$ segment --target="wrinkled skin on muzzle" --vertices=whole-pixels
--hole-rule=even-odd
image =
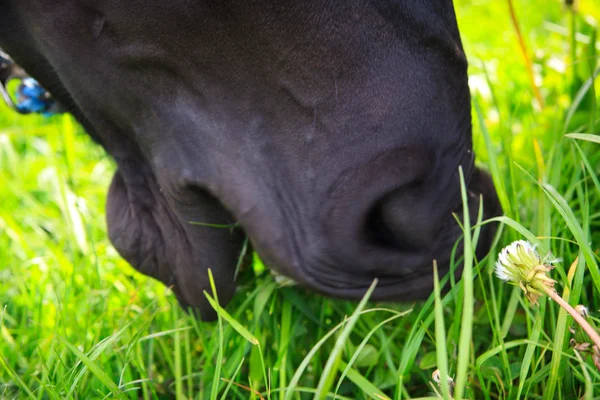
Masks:
[[[341,1],[63,0],[5,0],[0,6],[0,46],[67,107],[89,133],[116,161],[117,169],[108,194],[106,214],[110,239],[121,255],[138,270],[172,286],[181,304],[199,310],[204,319],[215,316],[202,293],[209,288],[207,270],[212,268],[221,302],[229,301],[235,289],[234,271],[245,237],[269,267],[320,293],[346,299],[359,299],[375,277],[380,282],[372,297],[376,300],[412,300],[430,295],[433,259],[447,272],[452,248],[462,233],[452,214],[462,215],[458,170],[462,165],[469,193],[469,209],[474,220],[483,198],[484,219],[501,212],[490,176],[474,167],[467,67],[451,1],[389,1],[345,0]],[[483,226],[476,255],[483,257],[489,249],[495,227]],[[224,229],[191,223],[236,224],[236,229]]]

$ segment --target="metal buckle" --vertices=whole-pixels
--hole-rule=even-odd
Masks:
[[[8,106],[19,114],[29,114],[30,111],[19,109],[10,95],[7,88],[8,83],[12,80],[22,80],[27,76],[24,72],[7,54],[0,50],[0,94]]]

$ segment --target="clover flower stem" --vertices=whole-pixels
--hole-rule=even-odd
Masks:
[[[573,318],[583,329],[599,349],[600,347],[600,336],[590,324],[571,306],[553,289],[548,287],[544,289],[544,290],[547,295],[567,311]]]

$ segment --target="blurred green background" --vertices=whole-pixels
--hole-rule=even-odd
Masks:
[[[253,346],[230,324],[203,323],[182,313],[172,294],[161,285],[136,272],[119,257],[107,239],[104,220],[104,203],[114,164],[68,115],[55,117],[19,116],[0,104],[0,392],[0,398],[277,398],[282,398],[305,356],[332,328],[355,310],[357,304],[330,300],[294,288],[279,288],[268,273],[242,272],[238,294],[226,310],[261,343]],[[555,277],[564,288],[568,267],[584,246],[597,262],[600,236],[600,152],[597,144],[563,137],[573,132],[593,134],[599,131],[598,95],[590,78],[599,64],[595,33],[600,15],[599,1],[580,1],[578,13],[572,13],[559,1],[514,1],[514,7],[543,107],[536,99],[506,0],[461,0],[454,3],[470,66],[469,71],[473,102],[474,144],[479,163],[494,174],[507,217],[534,233],[543,245],[566,260]],[[475,399],[552,398],[600,398],[599,377],[591,358],[583,354],[580,361],[568,345],[569,335],[564,314],[553,304],[544,302],[532,310],[517,291],[497,281],[491,274],[495,252],[476,266],[475,307],[466,397]],[[359,319],[343,348],[342,357],[331,374],[334,392],[341,373],[364,338],[368,339],[346,378],[339,382],[338,398],[405,398],[430,395],[437,388],[430,376],[436,366],[436,346],[431,320],[424,322],[433,312],[431,302],[388,306],[397,312],[373,310]],[[336,334],[309,360],[290,398],[310,398],[318,385],[335,341]],[[462,293],[462,284],[455,285],[444,306],[450,371],[455,373]],[[582,261],[572,285],[572,299],[588,303],[594,319],[598,317],[600,296]],[[566,218],[537,184],[543,182],[555,188],[571,214]],[[500,237],[497,249],[522,236],[507,226]],[[579,223],[583,237],[574,237],[572,223]]]

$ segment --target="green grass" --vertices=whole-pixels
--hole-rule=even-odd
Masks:
[[[455,391],[470,399],[592,399],[600,397],[600,374],[586,355],[577,354],[569,347],[571,318],[553,302],[541,298],[539,307],[531,308],[519,289],[502,283],[493,276],[493,264],[500,247],[524,237],[565,260],[552,273],[559,292],[573,305],[586,304],[598,324],[600,304],[600,161],[598,93],[591,76],[599,71],[592,17],[600,20],[600,4],[582,0],[581,15],[574,18],[557,2],[515,0],[515,8],[545,104],[542,110],[537,106],[505,1],[461,0],[455,5],[469,61],[473,104],[474,146],[480,163],[492,172],[506,215],[497,219],[503,227],[490,257],[479,261],[468,255],[464,261],[467,280],[456,282],[444,276],[439,283],[449,290],[414,304],[355,303],[330,300],[296,288],[279,288],[269,274],[247,269],[240,273],[238,294],[224,310],[219,307],[215,293],[207,293],[219,311],[219,322],[205,323],[184,314],[168,289],[128,267],[111,246],[105,233],[104,202],[114,164],[69,118],[20,117],[1,107],[0,117],[0,398],[62,399],[71,398],[286,399],[400,399],[426,397],[443,390],[432,382],[432,373],[439,365],[441,374],[454,377]],[[479,221],[462,221],[464,227],[474,226],[463,243],[469,249],[477,242]]]

